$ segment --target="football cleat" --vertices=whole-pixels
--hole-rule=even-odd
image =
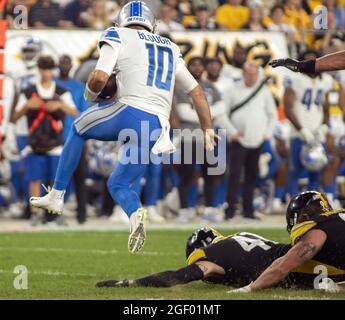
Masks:
[[[140,251],[143,247],[146,239],[146,228],[147,210],[143,208],[139,208],[136,212],[131,215],[130,220],[130,233],[128,241],[128,249],[130,253],[136,253]]]
[[[34,207],[44,209],[53,214],[62,214],[63,210],[64,201],[64,197],[65,191],[59,191],[54,189],[50,190],[46,188],[45,188],[48,193],[45,196],[41,197],[31,197],[30,200],[30,205]]]

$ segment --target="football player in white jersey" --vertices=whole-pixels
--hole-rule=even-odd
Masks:
[[[145,228],[146,210],[142,208],[138,194],[130,188],[133,182],[142,176],[149,162],[150,152],[156,154],[175,151],[169,136],[169,118],[175,81],[190,95],[198,115],[201,127],[204,133],[205,147],[210,150],[214,148],[216,136],[213,130],[209,108],[204,92],[186,68],[178,47],[168,39],[153,33],[155,28],[155,18],[145,3],[140,1],[131,1],[122,8],[119,14],[116,27],[111,27],[104,32],[99,43],[100,56],[94,71],[90,74],[85,93],[85,97],[90,101],[97,101],[114,69],[116,74],[117,96],[115,103],[101,103],[82,114],[74,123],[62,153],[53,188],[45,197],[31,199],[31,204],[56,213],[62,213],[64,193],[72,173],[77,166],[84,142],[87,138],[106,141],[119,140],[127,140],[124,146],[125,152],[121,153],[118,164],[108,181],[108,188],[114,200],[123,208],[130,220],[130,234],[128,244],[129,251],[135,253],[142,249],[146,236]],[[128,152],[133,156],[128,160]],[[145,126],[148,130],[142,130]]]
[[[285,87],[284,100],[285,112],[292,125],[290,151],[291,149],[291,172],[289,176],[289,190],[292,197],[298,193],[298,181],[305,169],[301,161],[300,156],[303,144],[311,144],[320,142],[324,142],[327,131],[328,108],[325,99],[326,93],[332,89],[333,80],[331,76],[327,74],[319,74],[307,75],[296,73],[285,78]],[[320,186],[320,172],[316,171],[308,171],[309,184],[308,190],[318,190]],[[312,51],[307,51],[302,55],[304,59],[316,58],[316,53]]]

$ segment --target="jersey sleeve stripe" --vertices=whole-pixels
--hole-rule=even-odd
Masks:
[[[103,40],[103,41],[107,40],[119,43],[121,44],[122,42],[119,40],[115,38],[108,37],[104,39]]]
[[[317,225],[314,221],[307,221],[297,225],[292,229],[290,239],[291,237],[291,244],[294,245],[300,240],[300,238],[304,236],[305,234],[306,233]]]
[[[203,249],[197,249],[193,251],[187,259],[187,265],[189,265],[193,264],[202,258],[204,258],[206,255]]]
[[[106,32],[104,36],[104,38],[116,38],[120,40],[120,37],[117,31],[115,30],[110,30],[106,31]]]

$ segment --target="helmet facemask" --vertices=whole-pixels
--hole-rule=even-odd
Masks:
[[[186,250],[186,258],[188,258],[193,251],[202,248],[206,247],[212,244],[212,242],[218,237],[222,235],[217,231],[210,227],[204,227],[197,230],[187,239]]]
[[[309,192],[304,192],[293,198],[290,202],[288,207],[286,216],[287,224],[287,231],[290,233],[293,227],[297,224],[301,223],[305,221],[312,220],[314,216],[332,210],[332,207],[326,197],[322,194],[318,192],[314,191],[307,191]]]

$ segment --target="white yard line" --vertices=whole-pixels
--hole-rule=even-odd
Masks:
[[[56,248],[33,247],[32,248],[18,247],[0,247],[0,251],[14,251],[37,252],[60,253],[75,253],[84,254],[107,255],[129,254],[129,251],[111,250],[90,249]],[[153,251],[144,251],[140,253],[140,255],[155,256],[159,256],[174,255],[178,256],[182,254],[176,252],[172,253]]]
[[[55,271],[48,271],[50,270],[44,271],[30,271],[29,269],[28,273],[30,274],[41,275],[57,277],[63,276],[80,277],[111,277],[112,275],[99,274],[93,273],[71,273]],[[1,273],[10,274],[14,274],[13,271],[14,270],[6,270],[0,269],[0,275]]]

